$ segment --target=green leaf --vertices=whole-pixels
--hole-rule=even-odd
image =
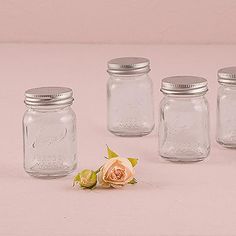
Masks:
[[[134,178],[128,183],[131,184],[136,184],[137,182],[138,181]]]
[[[107,144],[108,159],[114,158],[118,157],[118,154],[111,150],[108,146]]]
[[[137,165],[138,161],[138,159],[136,158],[128,158],[128,159],[131,163],[133,167]]]

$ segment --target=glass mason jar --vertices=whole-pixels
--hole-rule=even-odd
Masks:
[[[236,148],[236,112],[235,108],[236,104],[236,67],[226,67],[228,68],[223,68],[218,71],[218,80],[219,84],[217,100],[217,120],[216,139],[218,143],[226,147],[232,148]]]
[[[108,118],[108,130],[112,133],[119,136],[126,136],[130,137],[135,136],[143,136],[149,134],[153,130],[154,126],[153,92],[153,87],[152,82],[148,74],[150,70],[150,63],[148,59],[135,57],[126,57],[122,58],[111,59],[108,63],[108,72],[110,75],[107,86]]]
[[[203,78],[191,76],[174,76],[163,79],[161,89],[164,95],[165,95],[160,104],[159,140],[159,152],[162,157],[170,161],[179,162],[191,162],[200,161],[207,157],[210,150],[209,127],[209,112],[207,99],[204,96],[208,89],[207,86],[207,80]]]
[[[73,103],[73,94],[71,88],[55,87],[42,87],[40,88],[36,88],[30,89],[25,92],[25,103],[28,108],[23,117],[23,129],[24,151],[24,169],[29,174],[36,177],[59,177],[64,176],[72,172],[76,168],[77,162],[77,151],[76,128],[76,116],[74,112],[71,108],[71,104]]]

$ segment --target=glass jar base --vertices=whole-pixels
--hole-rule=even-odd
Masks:
[[[70,174],[76,169],[77,165],[76,165],[71,169],[61,170],[55,171],[47,170],[49,171],[43,170],[45,171],[35,170],[25,170],[27,174],[28,174],[33,177],[45,179],[49,179],[58,178],[64,177]]]
[[[206,159],[206,157],[171,157],[163,156],[161,155],[162,158],[168,161],[178,163],[191,163],[198,162],[202,161]]]
[[[124,137],[140,137],[145,136],[149,134],[153,131],[154,127],[154,125],[150,130],[146,130],[140,131],[136,130],[132,131],[128,131],[116,130],[108,129],[109,131],[110,132],[115,135],[117,136]]]
[[[236,149],[236,143],[229,143],[218,140],[217,139],[217,143],[218,143],[222,146],[226,148]]]
[[[117,136],[124,137],[140,137],[145,136],[151,133],[152,131],[145,132],[131,133],[124,132],[120,131],[121,132],[113,131],[109,130],[111,133]]]

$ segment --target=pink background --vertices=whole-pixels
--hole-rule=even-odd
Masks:
[[[0,0],[0,42],[68,42],[91,43],[236,43],[235,19],[236,13],[236,0],[180,0],[176,1],[170,0],[101,0],[97,1],[93,0],[8,0]]]
[[[217,90],[216,71],[221,67],[235,65],[236,44],[236,0],[180,0],[176,1],[166,0],[96,0],[0,0],[0,43],[0,78],[0,189],[0,236],[75,236],[79,235],[118,236],[236,236],[236,151],[222,148],[215,141],[216,94]],[[157,128],[148,136],[141,138],[119,138],[109,133],[106,128],[106,63],[109,59],[122,56],[142,56],[151,59],[151,69],[150,75],[154,83],[154,93],[156,121],[158,121],[158,105],[162,96],[159,91],[161,78],[168,76],[184,74],[202,76],[208,79],[209,85],[208,99],[210,104],[212,149],[209,158],[204,162],[185,165],[167,163],[158,156]],[[22,131],[21,122],[25,107],[23,103],[25,89],[40,86],[67,86],[73,88],[75,100],[73,107],[78,117],[78,155],[79,161],[78,170],[85,168],[96,168],[103,163],[106,144],[123,156],[139,157],[140,162],[136,169],[137,185],[118,190],[108,190],[82,191],[71,188],[73,175],[55,180],[42,180],[29,177],[23,169]],[[170,43],[175,45],[162,45]]]

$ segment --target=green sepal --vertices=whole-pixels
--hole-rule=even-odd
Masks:
[[[108,146],[107,144],[107,147],[108,159],[114,158],[118,157],[118,154],[111,150]]]
[[[81,187],[80,185],[80,188],[84,190],[88,189],[92,190],[96,188],[97,182],[92,186],[88,187]]]
[[[136,184],[137,182],[138,181],[134,178],[127,184]]]
[[[138,159],[136,158],[128,158],[128,159],[131,163],[134,168],[137,164],[138,162]]]
[[[74,186],[78,183],[80,182],[80,173],[78,173],[74,178],[73,182],[73,186]]]

